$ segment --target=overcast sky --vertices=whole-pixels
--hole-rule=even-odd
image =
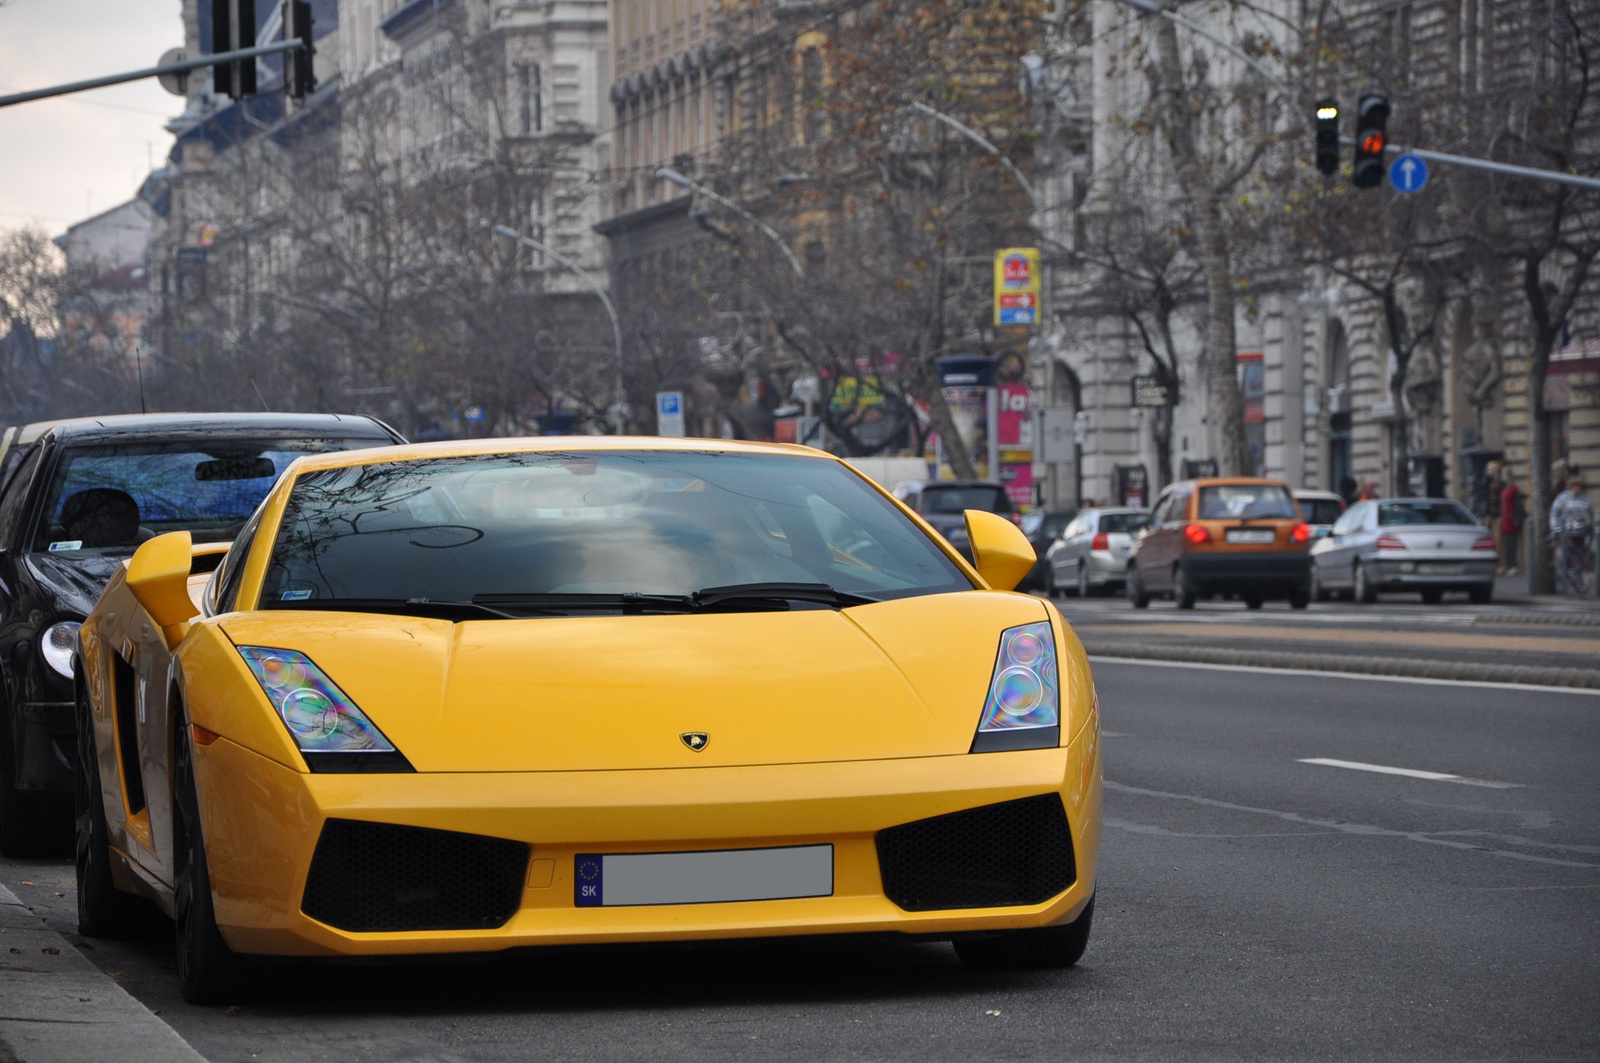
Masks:
[[[162,125],[182,111],[183,102],[150,79],[69,96],[0,108],[0,229],[36,223],[55,236],[70,224],[129,199],[153,164],[159,168],[173,141]],[[155,65],[163,50],[183,44],[180,0],[11,0],[0,7],[0,95]]]

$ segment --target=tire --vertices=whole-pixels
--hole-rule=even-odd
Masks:
[[[1078,597],[1086,599],[1092,595],[1093,589],[1089,581],[1087,566],[1080,560],[1076,567],[1076,586]]]
[[[1192,610],[1195,606],[1197,595],[1190,583],[1182,566],[1175,566],[1173,573],[1173,595],[1176,606],[1181,610]]]
[[[1092,897],[1078,918],[1069,925],[1014,931],[990,936],[958,940],[953,944],[963,965],[983,970],[1064,968],[1074,966],[1085,952],[1092,927],[1094,899]]]
[[[183,997],[187,1003],[202,1005],[237,1003],[250,997],[254,981],[254,963],[229,949],[217,926],[193,767],[191,738],[186,719],[181,713],[174,723],[173,777],[174,791],[174,857],[176,865],[174,906],[177,967]]]
[[[1423,588],[1420,593],[1422,602],[1426,604],[1433,605],[1439,604],[1442,600],[1443,596],[1443,590],[1436,588]]]
[[[130,936],[140,927],[147,908],[139,899],[117,889],[111,879],[108,831],[92,716],[87,692],[80,683],[77,708],[78,724],[75,800],[75,860],[78,924],[78,933],[84,937],[119,938]]]
[[[1492,600],[1494,588],[1493,582],[1472,586],[1468,591],[1469,599],[1472,604],[1487,604]]]
[[[1312,600],[1312,594],[1311,590],[1308,586],[1307,588],[1291,592],[1289,599],[1289,603],[1292,609],[1297,610],[1304,610],[1308,608]]]
[[[1151,600],[1149,594],[1144,587],[1142,579],[1139,574],[1137,567],[1130,565],[1127,570],[1127,594],[1133,607],[1137,609],[1147,609]]]
[[[1047,559],[1043,564],[1043,574],[1041,578],[1042,589],[1046,597],[1053,600],[1059,596],[1060,590],[1056,583],[1053,566]]]
[[[1245,594],[1243,598],[1246,608],[1253,611],[1262,609],[1265,600],[1258,594]]]
[[[1364,565],[1357,561],[1354,567],[1352,579],[1352,600],[1361,604],[1372,604],[1376,602],[1378,597],[1377,589],[1371,582]]]

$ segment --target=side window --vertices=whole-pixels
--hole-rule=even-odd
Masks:
[[[29,454],[25,456],[7,481],[5,494],[0,499],[0,547],[8,546],[16,539],[20,523],[25,517],[24,508],[30,485],[44,448],[37,444]]]
[[[1159,525],[1165,522],[1171,509],[1174,495],[1169,492],[1159,500],[1153,512],[1151,521],[1152,525]]]
[[[1168,503],[1166,511],[1162,519],[1162,523],[1176,523],[1185,521],[1187,517],[1189,492],[1183,489],[1178,489],[1173,491]]]
[[[261,517],[259,510],[240,532],[214,577],[213,584],[215,595],[211,600],[213,614],[230,612],[234,610],[243,572]]]

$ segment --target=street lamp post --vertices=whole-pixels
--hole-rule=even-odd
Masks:
[[[659,168],[654,173],[655,178],[666,180],[703,196],[735,212],[752,224],[773,241],[784,255],[797,278],[804,278],[804,271],[793,251],[777,232],[750,212],[732,200],[672,169]]]
[[[1039,221],[1043,221],[1040,205],[1032,184],[1008,156],[980,133],[956,119],[918,100],[911,100],[910,107],[950,127],[966,138],[977,144],[1001,163],[1011,174],[1029,198],[1036,215],[1041,215]]]
[[[495,225],[492,230],[494,234],[519,242],[548,255],[580,278],[598,295],[609,315],[614,333],[614,401],[610,411],[619,433],[626,427],[627,409],[623,372],[623,344],[619,318],[612,302],[605,290],[587,271],[547,245],[505,225]]]

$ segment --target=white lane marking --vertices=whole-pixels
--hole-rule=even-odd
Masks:
[[[1115,738],[1130,737],[1131,735],[1127,733],[1107,730],[1101,730],[1101,736],[1105,738]]]
[[[1475,779],[1453,774],[1349,761],[1331,758],[1299,758],[1298,763],[1324,766],[1435,781],[1447,782],[1499,789],[1522,788],[1520,784]]]
[[[1470,681],[1315,670],[1157,660],[1098,655],[1088,655],[1090,663],[1098,663],[1191,669],[1275,675],[1294,675],[1341,679],[1506,690],[1520,692],[1541,692],[1561,694],[1600,696],[1600,689],[1483,681]]]

